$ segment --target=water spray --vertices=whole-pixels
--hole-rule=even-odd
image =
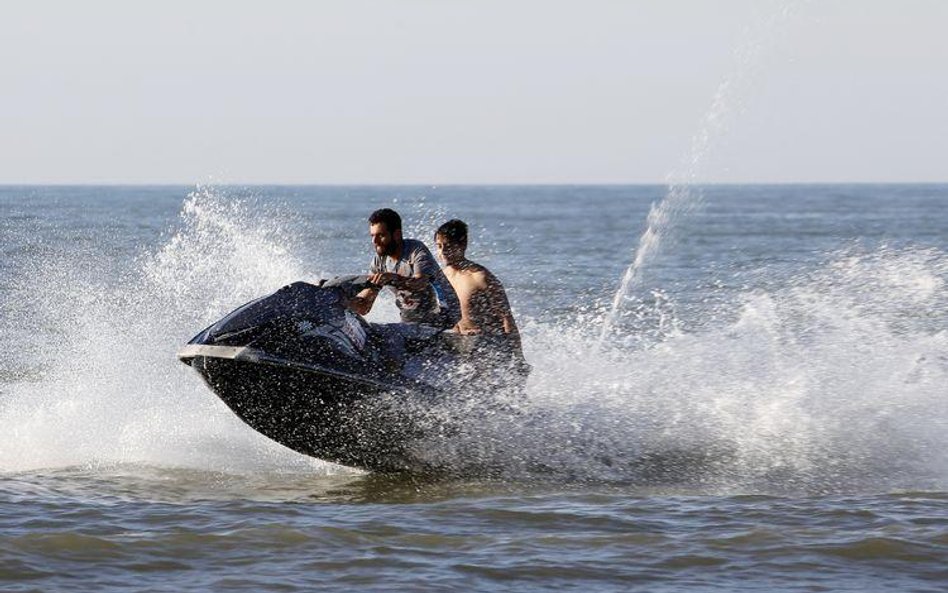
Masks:
[[[652,205],[647,218],[646,229],[639,240],[632,262],[626,270],[602,326],[599,343],[601,349],[612,332],[622,309],[623,302],[641,285],[644,270],[659,254],[663,245],[671,241],[675,226],[682,218],[700,209],[703,196],[697,184],[705,168],[707,158],[716,144],[726,136],[731,118],[744,109],[747,94],[759,75],[763,59],[774,42],[776,28],[785,23],[801,0],[791,0],[782,3],[777,10],[751,27],[745,30],[735,52],[736,68],[717,87],[710,106],[703,118],[682,166],[667,176],[667,191],[661,202]]]

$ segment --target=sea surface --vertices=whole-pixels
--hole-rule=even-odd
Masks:
[[[0,591],[412,591],[650,591],[948,591],[948,185],[778,185],[774,186],[552,186],[344,187],[0,186]],[[545,421],[523,426],[513,417],[431,445],[446,461],[487,460],[500,469],[489,477],[438,479],[370,474],[304,457],[271,442],[242,424],[174,354],[179,346],[230,309],[291,282],[366,271],[372,253],[365,217],[386,205],[401,211],[408,235],[429,241],[436,226],[454,216],[471,224],[470,257],[490,267],[506,286],[532,367],[524,405]],[[390,321],[398,317],[391,299],[379,299],[369,320]]]

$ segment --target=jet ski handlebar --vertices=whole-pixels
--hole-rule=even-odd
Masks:
[[[338,276],[331,279],[320,281],[319,286],[323,288],[336,288],[349,300],[363,290],[367,289],[380,290],[381,286],[370,281],[369,276],[365,274],[353,275]]]

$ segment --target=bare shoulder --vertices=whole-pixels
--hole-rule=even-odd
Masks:
[[[499,279],[485,267],[481,266],[479,285],[479,289],[483,291],[492,304],[495,310],[502,312],[509,312],[509,305],[507,299],[505,288]]]
[[[480,285],[485,288],[492,288],[490,289],[498,288],[503,289],[503,286],[500,280],[488,269],[484,266],[476,263],[476,269],[475,274]]]

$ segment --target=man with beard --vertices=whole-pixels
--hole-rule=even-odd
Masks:
[[[386,208],[373,212],[369,218],[369,232],[376,254],[370,269],[370,281],[381,287],[387,287],[395,293],[396,304],[403,322],[424,324],[446,329],[454,327],[461,317],[457,295],[429,250],[421,241],[403,238],[401,217],[393,210]],[[349,302],[351,309],[362,316],[370,311],[380,289],[376,288],[367,288]]]

